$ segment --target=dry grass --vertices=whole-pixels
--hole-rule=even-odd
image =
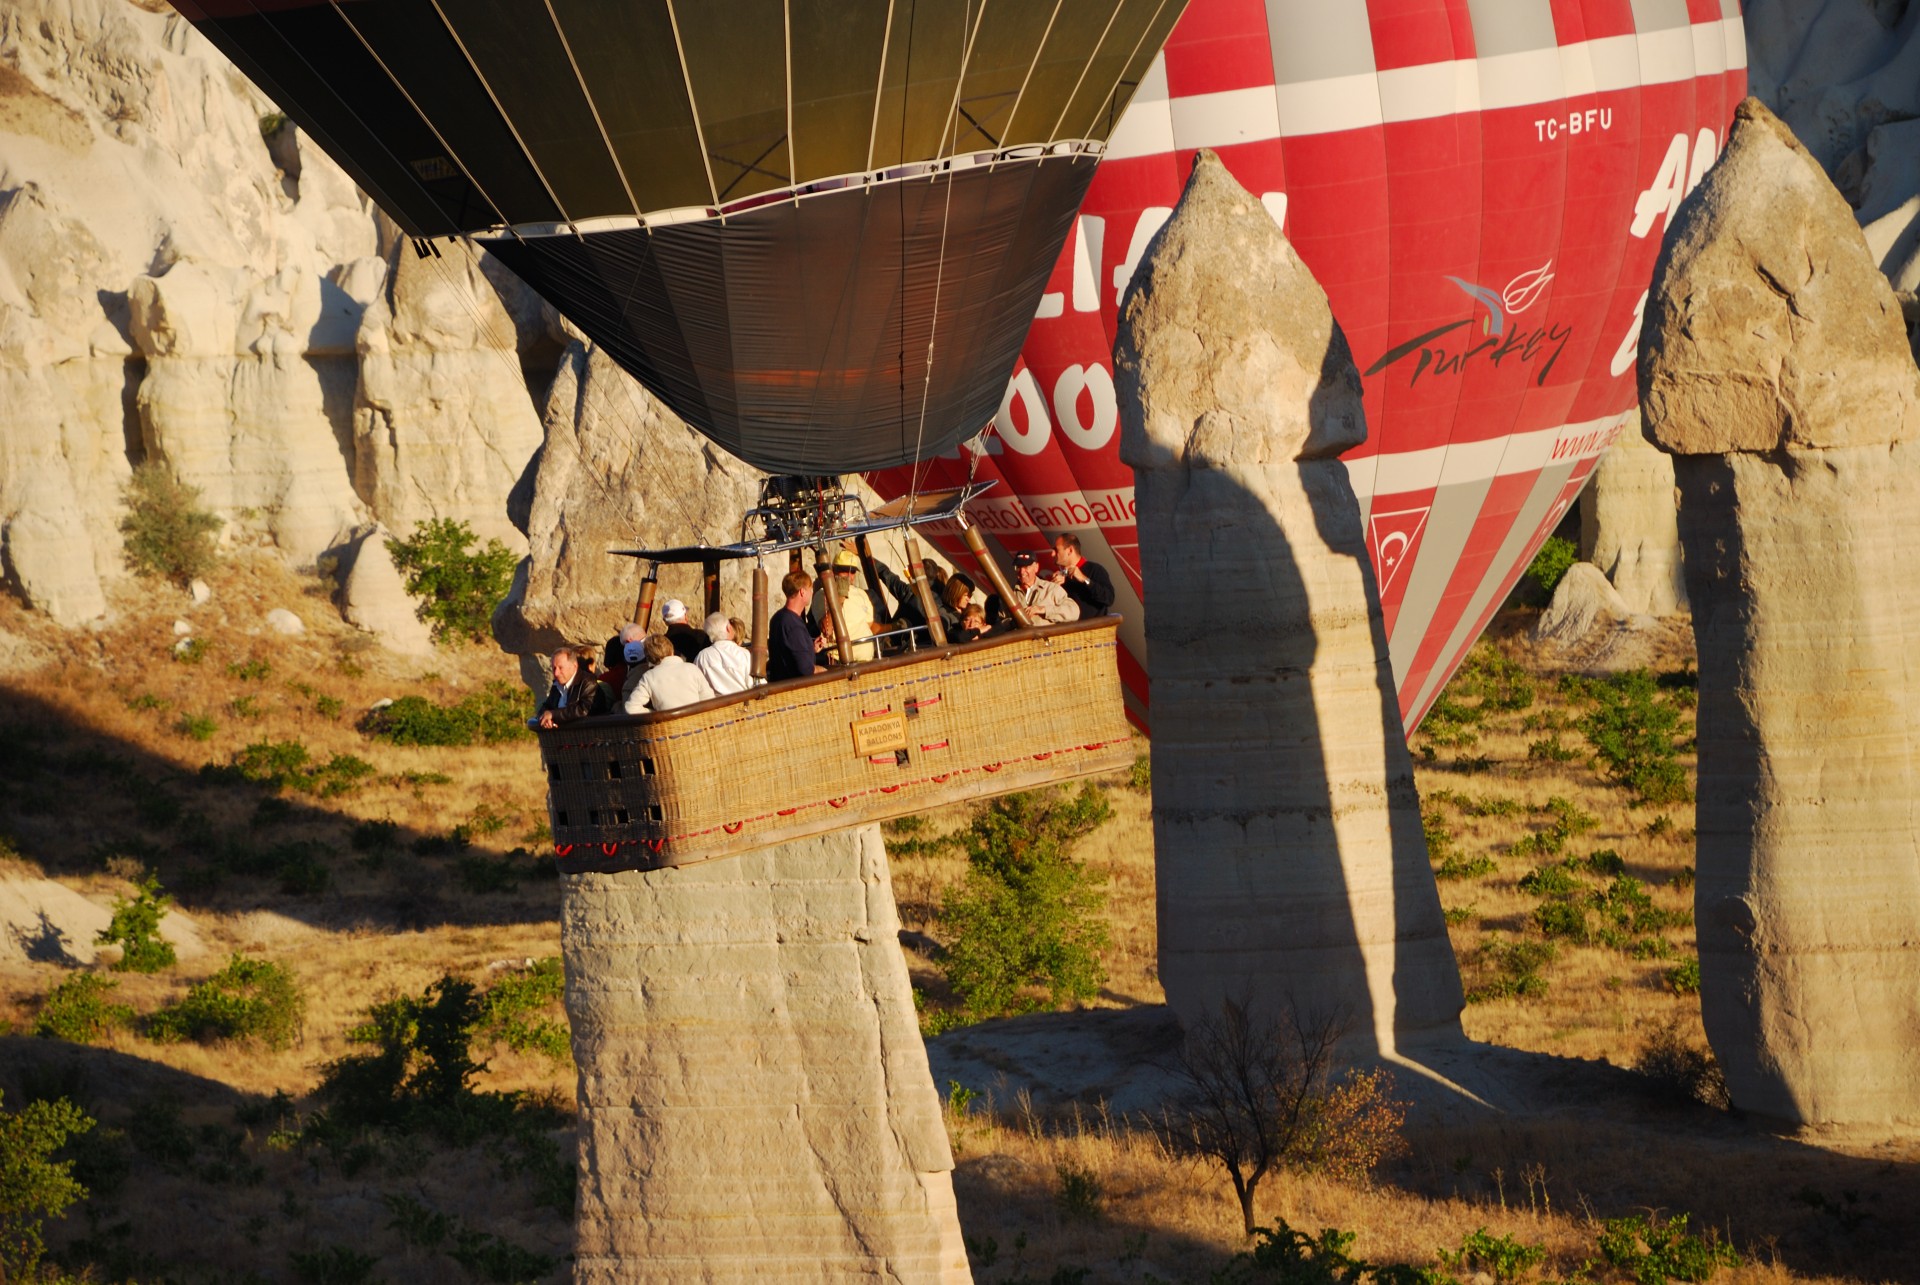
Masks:
[[[290,965],[310,997],[305,1039],[289,1051],[157,1044],[127,1032],[94,1049],[16,1035],[0,1040],[0,1082],[12,1104],[27,1087],[74,1092],[109,1126],[137,1135],[155,1102],[176,1101],[188,1130],[207,1130],[191,1165],[170,1164],[128,1144],[129,1175],[61,1226],[62,1238],[89,1237],[110,1275],[291,1279],[291,1254],[340,1244],[379,1258],[376,1276],[472,1280],[445,1257],[404,1245],[381,1198],[401,1192],[552,1257],[567,1249],[567,1220],[530,1202],[526,1177],[488,1149],[382,1137],[368,1154],[280,1146],[264,1105],[273,1093],[307,1094],[369,1005],[454,972],[484,982],[502,965],[558,953],[557,883],[532,881],[487,894],[462,887],[458,855],[431,842],[489,815],[507,824],[472,836],[473,852],[495,859],[538,844],[543,805],[532,742],[457,750],[401,748],[367,739],[354,725],[374,700],[415,692],[446,702],[516,672],[508,659],[481,648],[411,662],[368,647],[335,620],[322,586],[245,552],[224,558],[211,606],[191,610],[168,589],[122,603],[121,623],[96,635],[65,636],[0,599],[0,722],[57,776],[0,780],[0,827],[18,848],[17,860],[104,900],[140,866],[157,868],[206,943],[207,953],[157,977],[123,977],[117,997],[150,1012],[239,950]],[[1407,1155],[1360,1188],[1309,1175],[1273,1176],[1261,1192],[1261,1212],[1305,1228],[1353,1228],[1362,1256],[1423,1263],[1479,1226],[1548,1247],[1550,1272],[1568,1274],[1593,1252],[1594,1220],[1648,1207],[1688,1211],[1735,1240],[1748,1260],[1724,1282],[1920,1280],[1905,1243],[1919,1197],[1911,1148],[1828,1150],[1770,1136],[1722,1112],[1661,1100],[1634,1076],[1568,1063],[1586,1109],[1506,1124],[1415,1128]],[[980,1281],[1047,1280],[1060,1268],[1087,1267],[1090,1281],[1203,1281],[1244,1244],[1225,1176],[1169,1149],[1143,1122],[1112,1119],[1096,1104],[1049,1116],[1005,1092],[950,1115],[961,1214]],[[1548,675],[1538,675],[1535,705],[1485,719],[1472,746],[1435,746],[1418,779],[1460,859],[1489,858],[1492,871],[1440,885],[1469,975],[1488,940],[1539,940],[1521,878],[1543,860],[1506,851],[1549,823],[1548,800],[1562,799],[1597,823],[1567,841],[1564,856],[1612,847],[1663,909],[1687,908],[1691,808],[1639,809],[1585,763],[1528,759],[1538,724],[1573,715]],[[1564,946],[1542,972],[1545,994],[1470,1005],[1466,1028],[1479,1040],[1628,1067],[1648,1033],[1673,1018],[1697,1042],[1698,1002],[1665,986],[1661,973],[1694,949],[1690,927],[1664,931],[1674,959],[1648,960],[1599,946]],[[1076,854],[1105,876],[1112,943],[1100,1008],[1157,1004],[1150,795],[1106,780],[1115,815]],[[372,762],[380,779],[334,799],[201,778],[260,739],[300,739],[317,758],[350,753]],[[938,939],[940,896],[964,872],[964,857],[928,840],[966,822],[958,807],[890,833],[894,884],[906,928]],[[309,843],[331,880],[323,893],[286,892],[271,878],[209,875],[215,850],[247,844]],[[484,1085],[571,1103],[572,1071],[496,1048]],[[0,1016],[22,1032],[62,969],[42,963],[0,969]],[[400,841],[384,855],[356,851],[351,836],[361,821],[392,821]],[[264,611],[280,604],[299,612],[309,630],[291,641],[263,631]],[[223,1178],[206,1160],[232,1134],[255,1172]],[[197,665],[172,658],[176,614],[210,647]],[[941,988],[934,959],[908,952],[917,984]],[[204,741],[177,730],[186,716],[214,720]],[[1526,661],[1511,636],[1497,645]]]

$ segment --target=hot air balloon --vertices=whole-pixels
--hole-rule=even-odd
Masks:
[[[466,235],[487,247],[695,429],[774,476],[735,543],[630,552],[650,562],[703,563],[712,598],[723,559],[757,559],[756,640],[765,644],[766,559],[938,520],[974,536],[963,509],[983,488],[970,483],[866,513],[840,475],[916,464],[951,449],[991,420],[1102,150],[1185,4],[1180,0],[317,0],[180,0],[177,7],[273,99],[430,253],[432,238]],[[1114,618],[1016,631],[987,643],[927,649],[657,715],[579,720],[541,733],[553,832],[564,870],[679,865],[969,797],[1115,768],[1133,757],[1115,665]],[[1006,699],[1023,686],[1057,694],[1040,718]],[[828,594],[842,660],[852,660],[837,602]]]
[[[1116,576],[1130,714],[1144,725],[1148,714],[1131,473],[1119,460],[1111,356],[1120,296],[1179,194],[1196,149],[1209,146],[1265,205],[1326,289],[1362,370],[1370,440],[1346,456],[1370,539],[1404,719],[1415,726],[1579,492],[1599,455],[1633,419],[1639,323],[1659,239],[1680,200],[1710,166],[1744,86],[1745,49],[1738,0],[1366,0],[1193,0],[1110,141],[988,434],[974,447],[872,479],[883,493],[984,478],[1005,484],[970,504],[973,520],[1009,548],[1036,548],[1069,530]]]

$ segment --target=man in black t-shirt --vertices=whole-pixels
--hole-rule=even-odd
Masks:
[[[816,643],[808,628],[806,614],[813,595],[813,580],[803,572],[795,571],[784,577],[781,587],[786,597],[785,605],[771,615],[768,625],[768,651],[767,674],[769,683],[810,675],[815,672]]]
[[[1057,569],[1052,577],[1079,606],[1081,620],[1110,614],[1115,597],[1115,591],[1108,573],[1102,566],[1082,558],[1079,538],[1071,533],[1063,533],[1054,540],[1053,551]]]

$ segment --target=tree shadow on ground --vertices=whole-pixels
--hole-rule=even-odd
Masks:
[[[319,928],[412,931],[441,927],[553,922],[558,917],[559,887],[549,847],[509,854],[487,850],[457,828],[436,832],[356,817],[328,797],[254,781],[221,764],[192,769],[92,727],[53,694],[5,686],[0,698],[0,809],[12,847],[55,878],[131,872],[144,866],[188,912],[271,911]],[[370,778],[382,787],[460,791],[457,781]],[[538,772],[537,754],[529,744],[527,771]],[[343,795],[363,786],[346,780]]]

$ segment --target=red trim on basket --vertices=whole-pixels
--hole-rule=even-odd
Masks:
[[[920,747],[923,752],[927,752],[950,748],[950,740],[942,740],[942,741],[931,743],[923,743]]]
[[[554,850],[556,857],[564,857],[569,855],[573,852],[575,845],[571,843],[561,844],[557,842],[554,846]]]
[[[943,784],[951,778],[951,773],[933,775],[929,779],[934,783],[939,784]]]
[[[728,834],[738,834],[744,826],[745,821],[737,821],[723,824],[722,829]]]
[[[776,814],[781,817],[788,817],[793,815],[800,809],[796,808],[779,809]]]
[[[836,809],[844,808],[849,801],[847,796],[841,796],[837,798],[830,798],[826,801],[830,806]]]
[[[902,787],[898,784],[890,786],[883,786],[879,787],[882,794],[891,794],[896,792]]]
[[[1049,761],[1053,756],[1053,752],[1045,752],[1043,753],[1036,753],[1031,756],[1035,761]]]
[[[603,842],[597,845],[604,854],[610,857],[617,855],[618,849],[620,845],[618,842]]]

